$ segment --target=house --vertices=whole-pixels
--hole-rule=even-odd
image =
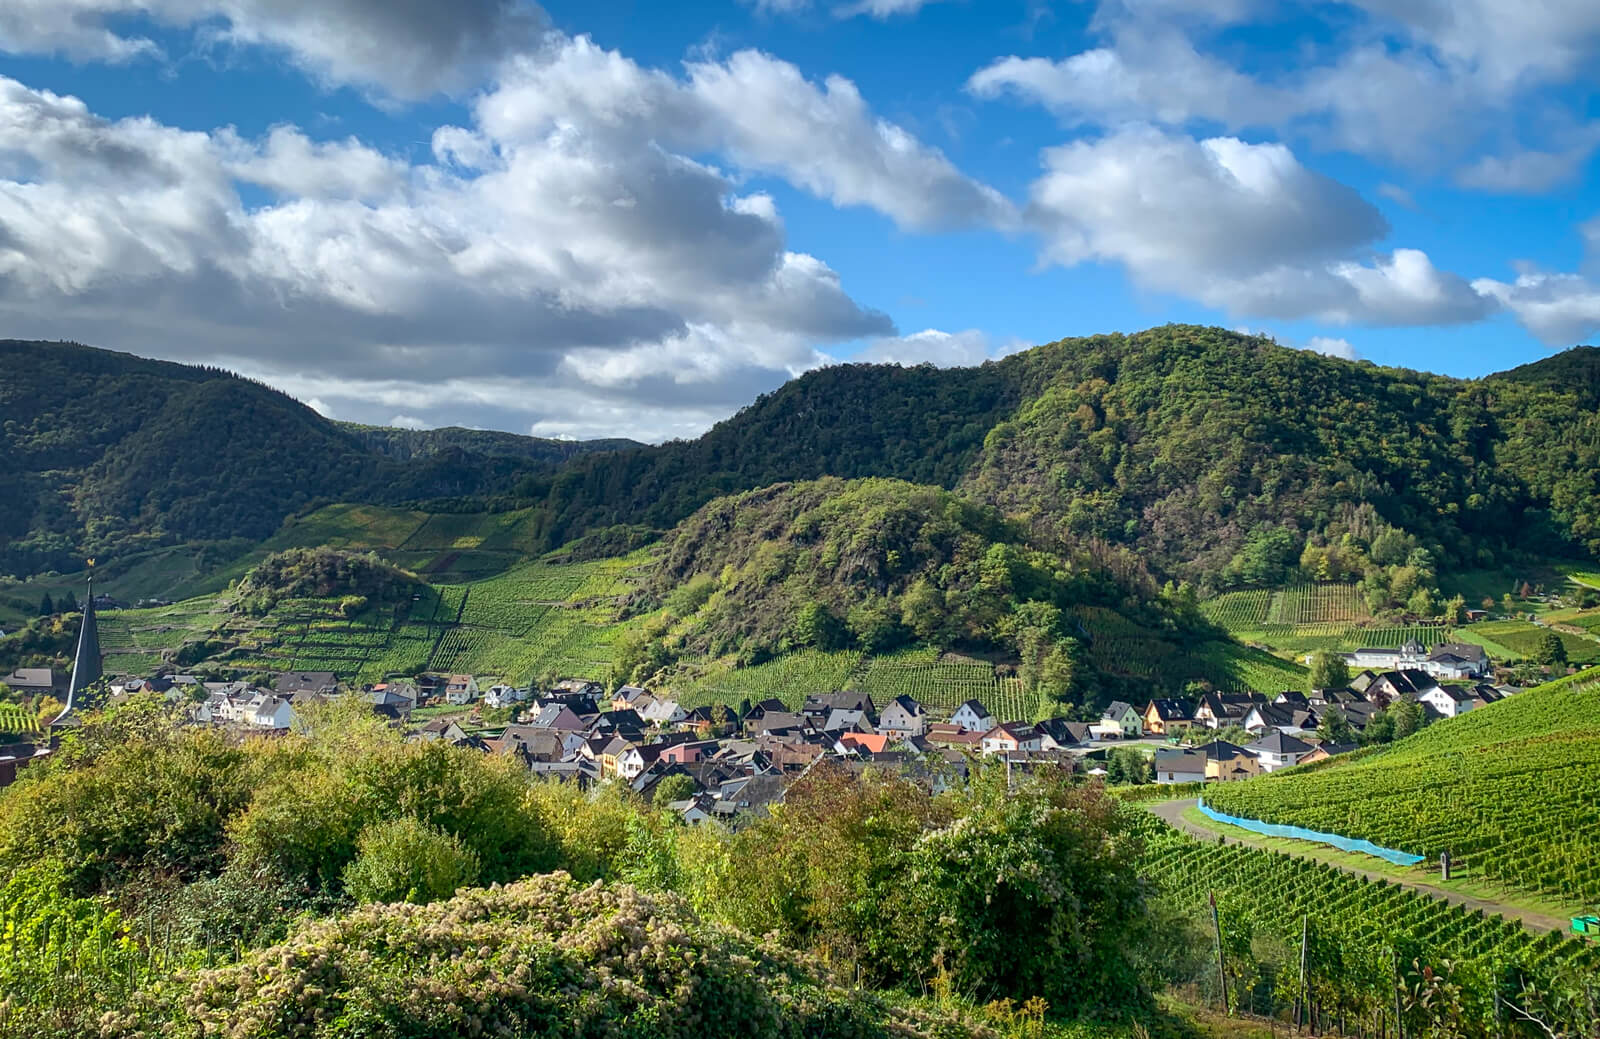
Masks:
[[[1481,707],[1504,699],[1506,694],[1499,688],[1487,683],[1478,683],[1471,687],[1474,707]]]
[[[865,711],[857,710],[835,709],[830,711],[816,728],[825,733],[837,733],[845,731],[866,732],[875,732],[875,727]]]
[[[1270,704],[1259,703],[1251,706],[1241,723],[1242,727],[1254,734],[1263,734],[1272,729],[1282,730],[1297,735],[1315,729],[1319,723],[1315,712],[1304,708],[1297,708],[1287,704],[1274,703]]]
[[[1309,764],[1358,749],[1359,744],[1355,743],[1338,744],[1334,743],[1320,743],[1300,759],[1300,764]]]
[[[1315,691],[1307,697],[1308,705],[1312,708],[1327,706],[1344,706],[1354,703],[1367,703],[1367,698],[1363,693],[1352,687],[1337,687],[1328,689]],[[1358,681],[1362,681],[1363,689],[1376,676],[1369,671],[1358,677]]]
[[[875,706],[870,696],[865,693],[845,691],[822,694],[807,695],[802,705],[800,713],[810,718],[825,718],[837,711],[858,712],[869,720],[869,724],[875,724],[877,716]]]
[[[1363,648],[1345,656],[1347,663],[1354,668],[1395,671],[1415,670],[1436,678],[1455,679],[1480,677],[1488,672],[1490,664],[1486,651],[1476,644],[1455,642],[1437,644],[1430,651],[1413,637],[1397,649],[1381,648]]]
[[[636,741],[641,740],[646,727],[642,718],[634,710],[602,711],[589,720],[589,732],[605,735],[623,735]]]
[[[247,706],[243,721],[252,727],[270,730],[287,730],[292,726],[295,715],[289,699],[281,696],[260,692]]]
[[[617,773],[621,778],[631,781],[641,775],[644,771],[657,763],[666,747],[660,744],[631,745],[617,755]]]
[[[327,697],[337,692],[338,679],[335,673],[318,671],[294,671],[278,674],[273,688],[281,696],[286,697],[301,693],[308,693]]]
[[[588,722],[570,707],[564,704],[553,703],[543,706],[528,725],[533,727],[553,730],[565,733],[584,732],[589,728]]]
[[[744,721],[753,719],[757,720],[769,711],[785,712],[789,710],[781,699],[773,698],[768,698],[756,702],[750,706],[740,721]]]
[[[1167,735],[1179,732],[1194,726],[1195,722],[1192,708],[1183,700],[1171,698],[1151,700],[1144,712],[1142,720],[1144,730],[1154,735]]]
[[[687,765],[695,764],[717,752],[721,745],[718,740],[687,740],[665,746],[661,755],[661,760],[675,762]]]
[[[556,694],[583,697],[600,697],[604,691],[604,687],[601,683],[590,680],[573,678],[567,678],[555,683],[551,691]]]
[[[387,688],[376,687],[362,695],[371,704],[375,712],[388,717],[401,720],[408,719],[414,707],[414,699]]]
[[[1243,749],[1256,755],[1262,771],[1271,772],[1297,764],[1314,749],[1312,745],[1284,732],[1274,729],[1257,741]]]
[[[1055,751],[1084,746],[1091,740],[1090,725],[1086,723],[1072,722],[1059,718],[1051,718],[1035,723],[1034,728],[1040,737],[1042,751]]]
[[[1205,754],[1189,748],[1176,749],[1162,748],[1155,752],[1153,763],[1156,784],[1167,784],[1203,782],[1207,775],[1207,759]]]
[[[59,689],[64,691],[65,685],[64,676],[60,676],[51,668],[18,668],[9,674],[0,678],[0,683],[19,693],[34,695],[51,695]]]
[[[674,700],[649,697],[648,701],[634,708],[644,721],[651,725],[664,727],[677,724],[688,717],[688,713]]]
[[[526,725],[513,725],[507,727],[499,737],[485,740],[491,753],[518,753],[523,756],[525,763],[562,761],[567,755],[564,735],[557,730]]]
[[[879,719],[877,730],[880,734],[900,739],[905,739],[923,735],[927,726],[927,718],[921,703],[908,695],[900,695],[889,702],[885,707]]]
[[[968,751],[977,751],[980,747],[983,736],[988,730],[970,730],[952,723],[931,723],[923,737],[931,746],[942,748],[952,748]]]
[[[1247,694],[1208,693],[1202,696],[1194,714],[1195,722],[1199,725],[1214,729],[1240,725],[1249,710],[1257,701],[1254,696]]]
[[[1437,710],[1442,717],[1452,718],[1468,712],[1477,705],[1477,694],[1470,688],[1456,685],[1436,686],[1417,695],[1414,699],[1420,704],[1424,704]]]
[[[982,735],[979,748],[982,755],[986,757],[999,753],[1008,753],[1025,750],[1032,751],[1042,750],[1042,737],[1032,725],[1021,722],[1007,722],[999,725]]]
[[[610,710],[626,710],[630,709],[642,711],[643,707],[650,703],[654,698],[651,693],[641,687],[629,685],[623,685],[616,690],[610,701]]]
[[[756,736],[766,734],[797,734],[805,728],[805,718],[799,714],[776,711],[767,711],[745,727],[746,735]]]
[[[444,685],[444,698],[448,704],[459,706],[467,705],[478,699],[480,692],[475,678],[470,675],[446,675]]]
[[[1416,699],[1425,693],[1438,687],[1438,683],[1426,672],[1416,669],[1406,669],[1394,671],[1385,671],[1375,676],[1361,691],[1368,701],[1381,709],[1400,698]]]
[[[411,738],[422,741],[442,741],[461,746],[469,741],[469,736],[456,721],[448,719],[433,719],[421,727]]]
[[[528,695],[524,691],[502,683],[491,686],[484,694],[484,705],[492,709],[510,706],[524,699]]]
[[[965,732],[987,733],[995,727],[996,721],[985,706],[975,699],[969,699],[960,705],[952,715],[949,722]]]
[[[874,756],[882,754],[886,751],[891,738],[887,734],[846,731],[838,735],[836,746],[847,752],[863,752]]]
[[[1141,713],[1127,703],[1122,701],[1114,701],[1104,711],[1099,721],[1091,724],[1090,731],[1096,738],[1107,739],[1137,738],[1143,735],[1143,723]]]
[[[1296,690],[1287,690],[1277,694],[1271,702],[1280,705],[1286,705],[1294,708],[1307,709],[1312,706],[1310,698],[1307,693]]]
[[[1203,755],[1206,761],[1205,776],[1208,781],[1225,782],[1248,778],[1261,774],[1260,763],[1254,752],[1226,741],[1215,740],[1207,744],[1194,748],[1195,752]]]

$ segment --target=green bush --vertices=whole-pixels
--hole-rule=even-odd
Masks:
[[[453,896],[457,890],[476,881],[480,870],[479,857],[458,838],[408,815],[398,819],[369,824],[359,835],[357,858],[344,870],[343,879],[347,895],[359,902],[398,902],[425,903]]]

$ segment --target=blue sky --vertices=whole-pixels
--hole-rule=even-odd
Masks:
[[[1215,1],[737,0],[680,4],[405,0],[11,0],[0,13],[0,303],[9,335],[74,339],[142,354],[223,364],[281,386],[336,418],[419,426],[461,424],[561,436],[689,437],[795,373],[838,358],[969,364],[1041,341],[1181,321],[1249,329],[1301,348],[1472,377],[1588,340],[1600,329],[1600,196],[1595,180],[1600,4],[1490,0]]]

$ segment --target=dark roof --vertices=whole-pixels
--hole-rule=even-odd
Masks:
[[[1198,771],[1203,773],[1207,755],[1196,750],[1185,748],[1161,748],[1156,751],[1154,757],[1154,767],[1158,770],[1165,768],[1170,771]]]
[[[1250,750],[1227,741],[1219,740],[1215,740],[1193,749],[1211,760],[1226,760],[1241,754],[1248,756],[1256,756]]]
[[[279,674],[275,682],[276,691],[283,694],[290,694],[303,691],[316,691],[334,688],[339,683],[336,674],[332,672],[308,671],[292,671]]]
[[[1312,751],[1312,745],[1287,734],[1277,729],[1273,729],[1247,748],[1252,751],[1279,754],[1303,754]]]
[[[1111,702],[1106,708],[1101,716],[1103,720],[1107,719],[1114,720],[1120,719],[1123,715],[1129,712],[1138,713],[1130,704],[1120,700]]]
[[[1173,698],[1158,698],[1151,701],[1147,708],[1147,715],[1150,708],[1154,708],[1160,720],[1165,721],[1190,720],[1193,712],[1185,701]]]
[[[975,699],[969,699],[958,706],[953,713],[957,713],[963,708],[970,708],[972,711],[980,716],[991,716],[990,711],[979,701]]]

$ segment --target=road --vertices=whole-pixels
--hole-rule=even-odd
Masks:
[[[1532,932],[1543,935],[1555,930],[1567,934],[1570,921],[1506,904],[1474,897],[1418,880],[1392,874],[1349,867],[1336,863],[1326,863],[1345,872],[1375,880],[1385,880],[1427,895],[1441,898],[1454,905],[1483,911],[1519,921]],[[1149,810],[1173,827],[1192,836],[1214,841],[1220,832],[1184,818],[1184,813],[1197,805],[1197,799],[1148,803]],[[1263,840],[1257,840],[1228,833],[1227,841],[1262,849],[1272,848]],[[1307,858],[1324,861],[1308,853]]]

